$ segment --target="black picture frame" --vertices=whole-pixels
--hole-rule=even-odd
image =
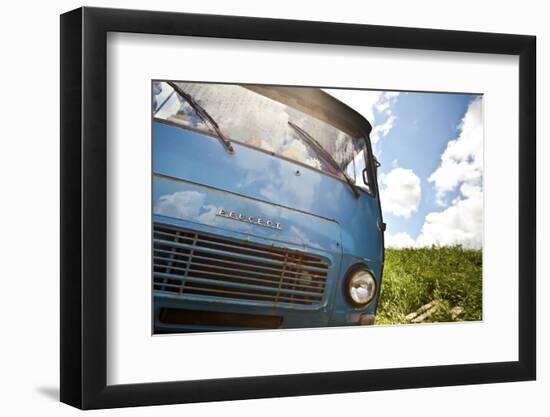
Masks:
[[[79,408],[88,409],[304,395],[533,380],[536,376],[536,139],[536,38],[532,36],[288,20],[96,8],[85,7],[61,15],[61,370],[61,401]],[[106,41],[108,32],[119,32],[275,41],[499,54],[519,56],[519,202],[519,356],[518,361],[506,362],[333,372],[119,385],[107,386],[106,300],[107,187]]]

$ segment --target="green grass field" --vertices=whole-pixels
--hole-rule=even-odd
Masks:
[[[416,322],[475,321],[482,319],[482,250],[471,250],[455,246],[409,249],[386,249],[381,294],[376,317],[376,324],[399,324],[415,322],[409,315],[418,311]],[[417,317],[427,310],[431,311],[424,317]]]

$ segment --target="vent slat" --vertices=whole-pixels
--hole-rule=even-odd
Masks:
[[[330,264],[327,259],[310,254],[278,247],[246,241],[240,241],[165,225],[154,224],[153,284],[155,290],[185,296],[186,294],[195,297],[211,297],[262,302],[272,305],[280,304],[301,305],[318,305],[323,299]]]
[[[217,257],[196,255],[195,253],[193,260],[197,259],[201,261],[209,262],[208,265],[219,264],[221,268],[229,268],[225,265],[238,266],[242,270],[246,270],[247,266],[251,269],[264,271],[268,274],[270,273],[278,276],[283,269],[275,267],[262,265],[260,262],[244,264],[234,260],[228,260]],[[306,271],[314,277],[324,281],[327,271]],[[175,258],[169,258],[161,256],[156,256],[155,258],[174,262],[182,264],[187,264],[189,260],[183,260]],[[155,248],[154,251],[163,254],[174,254],[174,252]],[[188,258],[192,255],[179,252],[176,256]],[[286,272],[292,275],[298,275],[302,272],[288,271]]]
[[[194,295],[223,296],[224,298],[239,299],[243,299],[266,302],[272,305],[275,299],[272,295],[267,295],[255,293],[253,294],[231,290],[221,289],[216,289],[197,287],[189,287],[186,292]],[[310,303],[307,301],[295,299],[290,297],[280,296],[277,300],[291,304],[309,305]]]
[[[290,252],[283,248],[278,248],[273,246],[261,245],[250,242],[237,242],[220,237],[215,237],[200,234],[197,240],[198,246],[205,245],[217,245],[226,246],[232,248],[237,247],[243,250],[249,250],[258,253],[265,254],[272,257],[276,255],[281,259],[288,255],[300,257],[300,258],[304,264],[311,264],[311,266],[318,266],[323,267],[326,262],[306,253],[296,252]],[[180,230],[176,229],[167,229],[170,231],[155,229],[154,234],[159,234],[169,238],[163,240],[174,240],[176,237],[180,240],[193,240],[193,232],[188,232],[182,235]]]
[[[229,273],[214,271],[210,268],[207,270],[197,268],[197,264],[194,264],[188,268],[177,267],[172,265],[154,264],[154,267],[159,270],[162,269],[167,269],[184,272],[207,275],[229,280],[233,279],[247,281],[262,283],[268,285],[278,286],[281,280],[283,285],[289,285],[301,288],[306,288],[318,290],[324,286],[324,281],[312,281],[305,278],[299,279],[285,276],[285,272],[282,272],[282,277],[278,277],[268,276],[272,279],[264,279],[257,276],[251,276],[247,273],[238,275]],[[231,272],[241,272],[235,269],[232,269]],[[310,284],[317,284],[318,285],[307,285]],[[220,270],[224,271],[225,269]]]
[[[220,280],[204,278],[189,273],[184,277],[172,274],[156,272],[155,276],[172,280],[180,280],[186,282],[192,282],[200,284],[201,283],[209,285],[222,285],[228,287],[242,289],[247,289],[257,291],[264,291],[270,293],[277,293],[277,292],[289,294],[299,295],[316,298],[321,297],[323,295],[315,292],[308,292],[304,291],[287,289],[283,287],[279,288],[275,287],[241,283],[227,280],[220,281]]]
[[[154,243],[166,247],[166,246],[189,250],[193,249],[197,253],[206,253],[216,255],[232,257],[236,257],[241,259],[245,259],[249,261],[259,261],[273,265],[281,265],[283,261],[275,260],[263,257],[257,257],[241,253],[236,253],[238,248],[234,251],[214,249],[213,248],[199,247],[189,244],[170,241],[154,239]],[[303,268],[304,270],[311,271],[323,271],[326,269],[322,268],[309,266],[306,267],[298,262],[292,259],[286,263],[290,266]]]
[[[256,267],[252,264],[250,264],[248,269],[235,267],[239,263],[234,263],[229,266],[222,262],[218,262],[222,265],[217,265],[216,260],[211,258],[200,258],[199,261],[213,261],[209,263],[205,262],[196,262],[197,256],[193,256],[193,266],[199,268],[218,269],[224,271],[229,271],[238,272],[242,274],[248,274],[270,278],[278,279],[283,272],[283,268],[278,269],[272,268],[268,270]],[[306,271],[292,271],[287,268],[284,272],[285,273],[285,277],[314,283],[324,283],[325,279],[325,276],[309,273]],[[159,262],[169,262],[178,266],[185,269],[189,261],[172,258],[154,256],[155,265],[159,266],[167,266]]]

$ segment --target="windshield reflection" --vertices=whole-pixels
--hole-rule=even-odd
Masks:
[[[215,120],[223,136],[229,140],[239,142],[285,158],[290,159],[343,180],[348,177],[350,183],[368,190],[362,179],[362,172],[366,167],[367,157],[365,138],[355,138],[323,121],[239,85],[174,82],[173,85],[191,97]],[[154,117],[207,133],[215,136],[213,129],[207,125],[187,101],[173,92],[174,90],[165,82],[155,82],[153,88],[153,105]],[[307,144],[291,125],[297,125],[308,132],[337,165],[332,164],[313,147]]]

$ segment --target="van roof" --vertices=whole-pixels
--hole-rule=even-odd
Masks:
[[[368,135],[371,131],[372,127],[368,120],[356,111],[327,93],[318,88],[304,87],[295,87],[241,84],[241,86],[262,95],[300,111],[325,122],[355,138]]]

